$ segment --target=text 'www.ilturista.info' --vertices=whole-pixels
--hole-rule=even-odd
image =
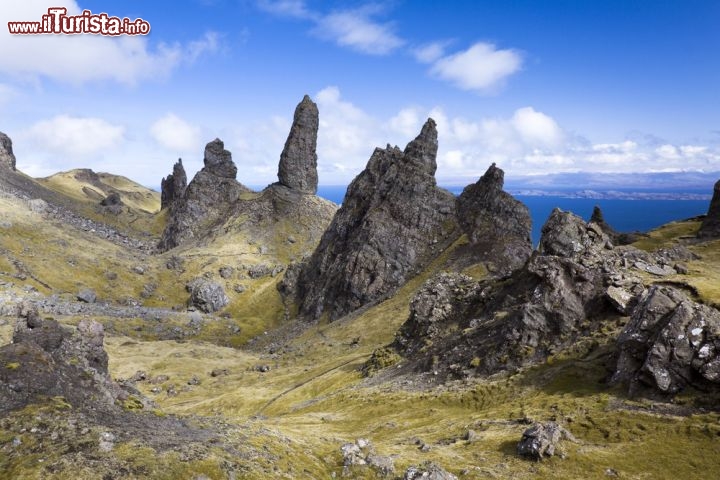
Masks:
[[[80,15],[67,15],[66,7],[52,7],[47,9],[47,14],[42,15],[41,21],[8,21],[8,29],[10,34],[28,35],[51,34],[89,34],[115,36],[122,35],[147,35],[150,31],[150,23],[140,18],[133,20],[111,16],[105,13],[94,14],[89,10],[84,10]]]

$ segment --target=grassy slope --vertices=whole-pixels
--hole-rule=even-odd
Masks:
[[[240,478],[325,478],[342,471],[339,446],[358,437],[370,438],[379,453],[395,455],[398,468],[430,459],[467,478],[605,478],[605,469],[612,468],[623,478],[713,478],[720,474],[720,417],[716,414],[699,414],[687,417],[655,414],[647,403],[631,401],[602,384],[609,335],[597,338],[598,348],[579,348],[544,365],[509,377],[456,383],[430,392],[366,383],[357,371],[375,348],[388,343],[407,316],[409,300],[425,279],[443,267],[443,257],[400,290],[395,296],[346,320],[312,326],[292,342],[282,355],[260,354],[202,342],[219,338],[223,333],[205,329],[198,340],[184,342],[143,340],[133,333],[134,322],[128,321],[127,333],[135,336],[110,335],[106,339],[112,376],[126,378],[138,370],[171,377],[162,387],[175,384],[178,396],[151,393],[152,384],[138,383],[140,390],[156,400],[164,413],[209,416],[230,424],[230,437],[238,437],[249,451],[240,456],[213,449],[206,461],[183,462],[171,454],[160,455],[134,444],[120,444],[107,458],[128,463],[151,478],[189,478],[201,474],[211,478],[226,478],[219,465],[232,460],[249,468]],[[206,271],[225,283],[232,302],[227,310],[243,329],[237,343],[280,322],[281,306],[275,287],[279,277],[221,279],[215,274],[222,265],[246,265],[273,260],[262,256],[239,234],[206,247],[174,252],[186,258],[184,273],[168,270],[164,265],[171,254],[139,259],[130,252],[76,231],[41,222],[37,216],[0,200],[0,209],[14,226],[0,231],[0,247],[9,253],[0,257],[0,270],[13,266],[2,259],[17,258],[56,292],[74,292],[81,284],[96,288],[101,297],[117,300],[126,295],[137,297],[144,282],[156,282],[159,289],[146,303],[161,306],[183,304],[186,296],[182,287],[187,280]],[[565,443],[566,457],[533,464],[515,457],[514,446],[526,426],[521,420],[527,418],[539,420],[558,419],[579,439],[579,444]],[[691,263],[691,274],[682,280],[695,284],[707,301],[720,301],[713,284],[720,269],[720,243],[716,242],[692,247],[704,260]],[[697,225],[681,224],[657,230],[643,246],[649,249],[672,244],[677,236],[691,233]],[[82,478],[88,475],[84,465],[67,462],[58,478]],[[479,433],[479,439],[471,444],[462,439],[469,428]],[[0,428],[0,450],[15,435]],[[28,460],[17,471],[40,472],[40,467]],[[246,292],[236,295],[230,287],[236,282],[249,286]],[[142,277],[130,271],[139,261],[148,268]],[[0,326],[0,341],[9,339],[11,325]],[[106,270],[116,271],[118,279],[113,286],[105,277]],[[431,446],[430,452],[421,452],[416,444],[418,438]],[[211,370],[226,368],[229,375],[210,377]],[[201,384],[187,388],[187,380],[196,374]],[[354,471],[351,478],[374,478],[366,472]],[[262,374],[254,367],[269,365],[270,371]],[[34,285],[44,293],[51,293],[41,285]],[[72,325],[78,319],[61,319]],[[469,273],[483,275],[477,268]]]

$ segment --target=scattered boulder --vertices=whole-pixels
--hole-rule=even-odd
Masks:
[[[218,272],[221,278],[226,279],[230,279],[233,275],[235,271],[233,267],[229,266],[224,266],[220,268]]]
[[[493,163],[477,183],[467,186],[457,199],[456,205],[459,224],[475,248],[482,252],[486,260],[493,262],[493,270],[508,273],[522,266],[532,253],[531,230],[531,219],[529,210],[524,204],[503,191],[504,179],[504,172]]]
[[[709,206],[707,214],[702,223],[697,235],[700,238],[720,238],[720,179],[714,186],[713,196]]]
[[[176,201],[184,196],[187,185],[187,176],[182,163],[182,159],[178,159],[178,162],[175,163],[173,167],[173,173],[162,179],[161,184],[161,209],[170,208]]]
[[[522,438],[517,446],[517,451],[518,455],[538,461],[545,457],[551,457],[558,451],[560,442],[563,440],[576,441],[573,435],[555,422],[548,422],[544,423],[535,423],[523,433]]]
[[[49,206],[47,202],[42,199],[38,198],[34,199],[28,201],[28,206],[31,211],[35,213],[41,214],[47,211]]]
[[[343,459],[343,464],[345,471],[345,475],[349,474],[352,467],[362,467],[367,466],[371,468],[382,477],[392,477],[396,471],[392,457],[379,455],[375,454],[373,446],[369,440],[360,438],[354,442],[343,444],[340,449]]]
[[[229,299],[226,294],[221,285],[204,278],[197,278],[187,284],[186,288],[190,294],[188,304],[206,313],[213,313],[223,308],[229,303]]]
[[[122,198],[118,192],[112,192],[99,203],[103,206],[118,206],[123,205]]]
[[[459,229],[454,215],[455,199],[451,193],[438,187],[434,175],[436,170],[437,134],[435,122],[429,118],[419,135],[402,152],[398,147],[376,148],[364,171],[351,182],[341,206],[310,259],[303,267],[298,280],[298,297],[301,315],[316,320],[326,312],[332,320],[393,292],[426,265],[459,236]]]
[[[87,288],[80,290],[76,297],[80,301],[86,303],[95,303],[97,299],[97,296],[94,290]]]
[[[303,193],[316,194],[318,181],[317,166],[317,155],[316,151],[319,117],[317,105],[306,94],[295,110],[293,123],[280,158],[278,174],[279,183]]]
[[[612,244],[609,239],[598,226],[592,223],[585,223],[583,219],[569,212],[564,212],[557,207],[552,213],[542,228],[542,234],[538,250],[541,254],[570,258],[576,257],[588,250],[596,250],[604,248],[612,248]]]
[[[4,133],[0,132],[0,166],[8,169],[12,171],[16,171],[16,159],[13,150],[12,145],[12,141],[9,136]]]
[[[407,469],[403,477],[404,480],[458,480],[458,477],[448,472],[438,465],[433,462],[428,461],[419,466],[412,466]]]
[[[675,287],[655,285],[649,288],[641,297],[629,322],[617,340],[618,350],[617,360],[611,382],[627,384],[631,394],[654,393],[673,395],[690,386],[703,390],[720,388],[720,313],[717,309],[696,303]]]

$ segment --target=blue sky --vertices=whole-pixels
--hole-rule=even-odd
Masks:
[[[59,36],[12,36],[2,30],[0,41],[0,129],[13,137],[19,167],[35,177],[82,166],[121,174],[154,186],[180,156],[191,174],[202,166],[203,145],[217,136],[224,140],[239,168],[238,180],[251,186],[276,181],[277,162],[290,125],[293,109],[306,92],[319,104],[321,120],[318,150],[321,184],[344,184],[363,169],[374,147],[389,143],[403,146],[416,135],[428,115],[438,121],[440,147],[437,176],[441,182],[459,184],[475,180],[494,161],[510,176],[564,172],[720,171],[720,2],[687,0],[456,1],[322,2],[295,0],[189,0],[170,3],[139,0],[95,1],[25,1],[0,4],[3,29],[6,21],[38,20],[50,5],[147,20],[153,29],[148,37]]]

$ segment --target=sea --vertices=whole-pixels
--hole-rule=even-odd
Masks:
[[[707,213],[710,200],[698,200],[612,199],[574,198],[555,196],[513,195],[530,209],[532,224],[532,239],[534,246],[539,243],[541,228],[554,208],[570,211],[589,221],[593,209],[597,204],[602,210],[606,221],[619,232],[646,232],[669,222],[693,217]],[[318,195],[337,204],[342,203],[347,187],[335,185],[336,186],[319,186]],[[448,190],[457,195],[461,193],[463,187],[445,186]]]

